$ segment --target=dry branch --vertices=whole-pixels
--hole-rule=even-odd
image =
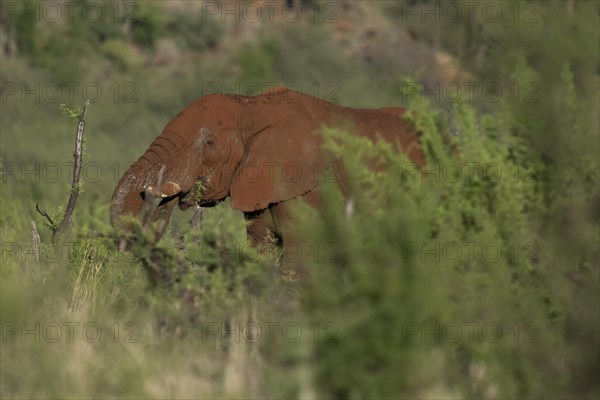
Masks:
[[[72,221],[72,217],[80,189],[79,183],[80,181],[82,166],[83,144],[83,136],[85,124],[85,118],[90,102],[88,99],[80,116],[78,126],[75,145],[75,150],[73,154],[74,160],[74,167],[71,187],[71,191],[64,217],[53,235],[62,235],[66,232],[70,232]]]
[[[156,186],[152,186],[152,184],[147,182],[144,185],[144,203],[141,210],[142,234],[148,233],[153,234],[153,238],[148,241],[144,241],[141,246],[133,248],[134,252],[139,259],[148,274],[151,283],[155,286],[170,287],[181,275],[186,268],[184,259],[176,255],[173,255],[158,246],[161,237],[168,223],[168,219],[160,218],[156,227],[151,227],[152,218],[159,205],[155,199],[162,200],[161,196],[156,196],[153,187],[157,188],[160,191],[166,166],[162,165],[156,177]],[[124,249],[129,244],[125,241]],[[123,243],[123,239],[120,244],[120,250]],[[173,269],[174,264],[179,268]]]
[[[54,232],[56,226],[54,222],[50,216],[43,210],[40,209],[38,203],[36,203],[36,209],[40,215],[41,215],[46,218],[51,227],[53,232]]]
[[[72,178],[70,195],[64,215],[59,223],[55,223],[46,212],[40,209],[36,202],[36,210],[47,219],[51,226],[52,232],[52,241],[54,242],[61,236],[65,234],[69,237],[72,224],[73,214],[78,196],[80,191],[80,182],[82,166],[83,148],[83,136],[85,125],[85,117],[91,101],[88,98],[81,113],[78,118],[79,119],[75,143],[75,148],[73,153],[74,161],[73,177]]]
[[[154,210],[155,211],[156,207],[154,203],[155,195],[149,189],[150,187],[147,183],[144,187],[144,191],[145,195],[144,200],[144,204],[141,212],[142,222],[144,229],[147,229],[151,221]],[[156,187],[159,191],[161,189],[164,172],[167,167],[163,164],[160,169],[157,178]]]
[[[200,229],[202,229],[202,225],[203,209],[200,205],[196,205],[195,207],[195,211],[190,221],[190,225],[192,229],[196,229],[200,223]]]

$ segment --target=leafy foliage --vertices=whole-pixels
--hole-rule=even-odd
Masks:
[[[467,372],[477,364],[486,370],[475,387],[466,389],[470,396],[480,397],[496,390],[494,380],[501,379],[503,392],[510,397],[528,396],[534,388],[506,385],[513,380],[536,381],[534,364],[524,358],[517,364],[504,365],[505,354],[531,353],[531,357],[543,357],[542,346],[511,340],[509,329],[526,321],[541,330],[562,322],[555,310],[561,306],[549,298],[546,272],[541,267],[537,249],[538,242],[529,220],[536,214],[526,208],[525,199],[532,198],[535,185],[514,175],[517,168],[510,156],[510,148],[501,147],[502,118],[488,118],[478,129],[473,111],[468,106],[458,106],[456,110],[462,134],[452,139],[459,157],[452,157],[439,141],[443,135],[436,130],[430,113],[418,114],[413,123],[422,129],[422,141],[429,149],[424,174],[416,173],[407,158],[396,156],[386,144],[375,145],[337,130],[324,130],[328,147],[344,159],[355,188],[353,215],[344,215],[344,203],[326,186],[326,207],[316,212],[306,225],[307,231],[319,233],[318,241],[336,240],[337,256],[333,263],[318,262],[309,268],[312,279],[308,294],[308,309],[323,319],[329,317],[341,322],[339,342],[317,344],[315,356],[320,360],[319,382],[330,397],[390,397],[400,393],[412,397],[429,381],[441,382],[448,377],[447,368],[458,366],[456,380],[473,381]],[[505,336],[498,341],[482,335],[471,340],[466,339],[465,322],[501,325]],[[448,326],[457,327],[461,339],[454,343],[443,336]],[[385,173],[374,173],[363,168],[370,159],[385,167]],[[431,372],[428,361],[433,358],[443,367]],[[395,375],[382,373],[388,370],[400,371]],[[324,288],[338,287],[335,293]],[[531,302],[522,304],[524,296]]]

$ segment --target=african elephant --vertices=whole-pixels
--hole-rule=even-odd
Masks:
[[[276,238],[279,244],[285,244],[285,236],[280,228],[282,223],[288,216],[288,201],[297,197],[316,206],[319,201],[316,189],[327,166],[333,166],[337,172],[344,170],[340,160],[325,162],[321,151],[322,139],[318,132],[321,126],[343,126],[374,141],[377,135],[404,150],[413,162],[422,166],[424,158],[417,135],[403,119],[404,108],[361,109],[345,107],[285,88],[277,87],[255,96],[210,94],[193,101],[171,120],[142,156],[127,170],[117,185],[112,198],[111,219],[113,226],[120,225],[119,218],[126,214],[139,215],[143,205],[145,189],[163,199],[151,218],[167,222],[176,204],[182,209],[193,205],[212,206],[229,196],[231,207],[242,212],[249,222],[247,230],[250,241],[255,244],[265,241],[267,237]],[[153,187],[164,164],[162,187]],[[349,189],[338,173],[340,187],[345,193]]]

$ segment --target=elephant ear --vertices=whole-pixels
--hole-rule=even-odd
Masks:
[[[314,132],[319,128],[301,116],[295,116],[286,121],[269,126],[255,134],[246,141],[245,148],[245,154],[236,171],[230,190],[230,199],[232,208],[245,212],[251,212],[266,208],[271,204],[286,200],[303,195],[317,186],[319,179],[319,167],[321,138]]]

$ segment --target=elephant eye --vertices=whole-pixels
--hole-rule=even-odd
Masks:
[[[211,147],[215,145],[215,142],[213,133],[207,128],[204,127],[200,129],[199,136],[196,142],[200,147],[211,146]]]
[[[213,137],[203,137],[205,138],[201,138],[196,141],[196,144],[199,148],[212,147],[215,145],[215,141]]]

